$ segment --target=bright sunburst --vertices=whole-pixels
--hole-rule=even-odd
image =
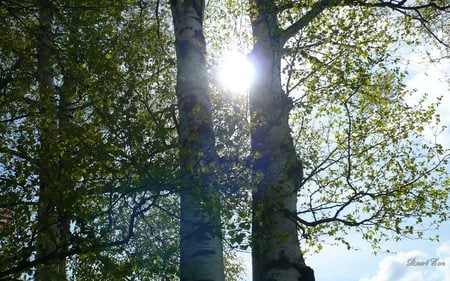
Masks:
[[[241,53],[233,51],[229,51],[224,54],[221,60],[221,63],[219,67],[219,79],[222,86],[234,93],[243,93],[247,92],[249,88],[253,78],[254,73],[254,69],[252,65],[248,59]]]

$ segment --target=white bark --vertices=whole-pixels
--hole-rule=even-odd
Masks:
[[[180,277],[181,281],[208,280],[220,281],[224,280],[224,271],[222,247],[220,217],[220,205],[215,194],[216,182],[214,174],[214,165],[216,157],[214,146],[214,137],[211,113],[211,106],[208,94],[208,84],[205,55],[207,50],[203,34],[203,23],[204,1],[181,1],[172,0],[171,5],[175,31],[177,60],[177,83],[176,90],[179,106],[179,123],[180,163],[183,176],[183,186],[181,191],[180,268]]]
[[[292,139],[288,122],[289,115],[292,105],[292,100],[285,95],[282,90],[280,69],[282,45],[274,6],[272,1],[256,0],[252,3],[256,9],[252,18],[253,36],[255,41],[252,57],[257,66],[257,73],[255,81],[250,92],[250,101],[252,129],[252,151],[256,158],[254,162],[254,171],[260,179],[253,194],[252,252],[253,264],[253,280],[264,281],[309,281],[314,280],[313,270],[306,266],[301,251],[298,236],[296,223],[287,214],[296,214],[297,191],[302,175],[301,163],[297,158]]]

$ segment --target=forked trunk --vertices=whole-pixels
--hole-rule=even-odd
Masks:
[[[290,218],[289,214],[296,214],[297,190],[302,178],[302,168],[301,163],[297,158],[288,121],[290,111],[292,107],[292,100],[283,93],[281,82],[281,55],[282,47],[279,40],[277,19],[270,1],[255,1],[256,14],[252,18],[252,23],[254,42],[252,58],[256,66],[256,78],[250,92],[250,105],[252,129],[251,136],[252,153],[255,157],[254,164],[255,177],[257,185],[253,195],[252,239],[253,281],[309,281],[314,280],[313,270],[305,265],[299,243],[296,222]]]
[[[181,194],[180,265],[180,277],[181,281],[208,280],[215,281],[224,280],[224,271],[222,247],[220,217],[220,205],[215,191],[216,185],[214,170],[214,165],[216,157],[214,146],[214,136],[212,123],[211,106],[208,94],[208,81],[206,65],[206,47],[203,30],[204,1],[181,1],[171,0],[171,6],[175,31],[177,60],[177,82],[176,91],[179,107],[179,128],[180,162],[183,179]]]

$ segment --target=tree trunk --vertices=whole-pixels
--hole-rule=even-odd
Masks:
[[[282,48],[279,38],[278,23],[272,1],[254,1],[256,14],[252,16],[252,24],[254,43],[252,58],[256,66],[256,78],[250,92],[250,105],[252,129],[251,136],[252,153],[255,157],[254,164],[255,179],[257,180],[256,188],[253,193],[252,220],[252,238],[253,280],[264,281],[309,281],[314,280],[314,274],[312,269],[306,266],[300,248],[296,222],[290,218],[288,214],[296,214],[297,190],[302,178],[302,167],[295,150],[288,121],[290,111],[292,107],[292,100],[283,93],[281,82],[281,56]]]
[[[206,65],[206,47],[203,30],[204,1],[181,1],[171,0],[171,6],[175,31],[177,62],[177,82],[176,91],[179,108],[179,136],[181,172],[183,176],[181,193],[180,260],[180,277],[181,281],[206,280],[224,280],[224,271],[222,247],[220,217],[220,206],[216,192],[215,162],[216,156],[214,145],[214,136],[212,122],[211,106],[208,94],[208,81]]]
[[[34,277],[36,281],[45,280],[66,280],[66,275],[65,260],[51,257],[58,253],[66,243],[63,238],[67,236],[69,229],[68,218],[61,216],[59,207],[62,191],[58,188],[60,180],[60,164],[58,140],[58,130],[59,124],[58,115],[58,109],[54,84],[54,75],[53,71],[54,55],[52,33],[52,24],[53,10],[52,3],[46,0],[42,0],[38,2],[39,16],[39,29],[37,35],[37,65],[39,89],[40,117],[39,131],[40,139],[39,176],[38,228],[36,250],[37,259],[44,259],[45,263],[38,265]]]

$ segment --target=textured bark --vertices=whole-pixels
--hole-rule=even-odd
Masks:
[[[302,178],[302,170],[301,163],[297,158],[288,122],[290,111],[292,107],[292,100],[283,93],[280,73],[282,43],[280,39],[278,25],[273,1],[256,0],[251,2],[255,8],[252,17],[252,25],[254,41],[254,47],[252,57],[257,69],[256,78],[250,92],[250,104],[252,128],[251,137],[252,152],[255,156],[254,168],[257,185],[253,194],[252,251],[253,267],[253,280],[264,281],[309,281],[314,280],[313,270],[305,265],[300,248],[296,223],[290,219],[288,214],[296,213],[297,195],[297,189]]]
[[[38,220],[36,252],[37,259],[44,259],[46,262],[37,266],[34,279],[37,281],[44,280],[65,280],[66,276],[65,259],[51,258],[60,251],[63,251],[63,245],[65,245],[69,229],[69,222],[65,216],[62,216],[60,207],[62,190],[58,187],[61,177],[59,173],[60,169],[60,159],[58,151],[58,129],[59,125],[58,114],[58,106],[56,102],[56,94],[54,85],[53,62],[54,55],[51,24],[52,26],[53,9],[52,4],[46,0],[42,0],[38,2],[39,16],[39,29],[37,35],[37,63],[39,90],[39,99],[41,114],[39,127],[40,141],[39,174],[39,187]]]
[[[216,157],[214,146],[214,136],[212,123],[211,106],[208,94],[208,81],[205,56],[206,52],[206,47],[203,30],[204,1],[181,1],[171,0],[171,6],[175,31],[177,62],[177,82],[176,91],[179,107],[179,129],[180,163],[183,176],[183,184],[181,192],[180,267],[180,277],[181,281],[206,280],[224,280],[224,270],[221,235],[220,214],[220,205],[215,194],[216,181],[214,174],[214,165]]]

